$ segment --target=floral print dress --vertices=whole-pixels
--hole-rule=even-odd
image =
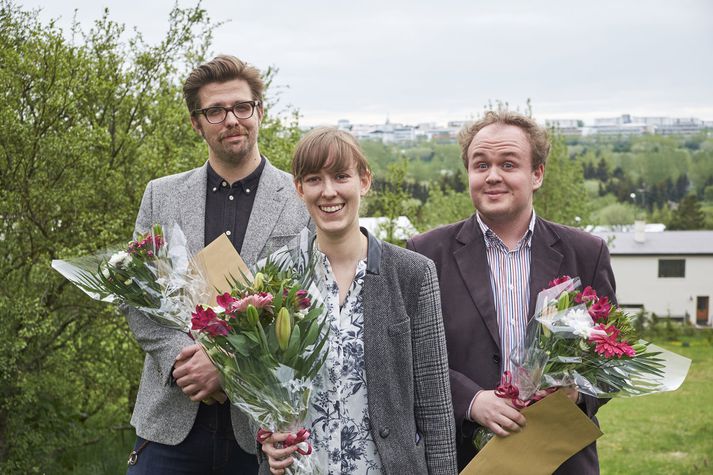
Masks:
[[[330,332],[328,356],[324,367],[316,382],[316,389],[311,402],[312,436],[315,451],[326,455],[328,466],[326,471],[329,475],[346,474],[362,474],[375,475],[381,473],[381,461],[370,430],[363,340],[364,328],[362,285],[366,271],[366,260],[359,261],[356,273],[341,309],[339,303],[339,290],[327,256],[316,250],[318,257],[316,268],[328,315]]]

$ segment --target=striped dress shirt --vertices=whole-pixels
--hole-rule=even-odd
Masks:
[[[524,344],[527,325],[530,292],[529,285],[532,237],[535,221],[535,214],[534,210],[526,233],[518,242],[513,250],[508,249],[501,239],[477,216],[477,221],[483,233],[489,269],[491,287],[496,311],[500,337],[501,355],[501,372],[513,370],[511,359],[514,350],[521,350]]]

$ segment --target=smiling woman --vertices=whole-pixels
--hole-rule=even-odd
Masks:
[[[361,197],[368,192],[371,182],[369,165],[354,138],[348,133],[330,128],[317,128],[306,134],[297,146],[292,167],[295,185],[316,226],[315,271],[325,302],[330,328],[328,357],[311,403],[311,430],[316,456],[323,460],[323,473],[401,473],[456,474],[455,431],[449,385],[446,349],[437,279],[433,262],[422,256],[380,241],[359,226],[358,213]],[[296,446],[281,447],[289,435],[277,433],[263,443],[263,449],[272,473],[281,474],[293,464],[291,455]]]
[[[355,246],[359,240],[366,244],[366,238],[359,234],[358,213],[361,199],[369,190],[371,183],[371,171],[364,155],[353,137],[348,133],[329,128],[319,128],[305,136],[297,148],[293,162],[293,173],[297,192],[305,203],[317,227],[320,239],[347,239],[351,237]]]

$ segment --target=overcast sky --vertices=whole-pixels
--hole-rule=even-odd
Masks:
[[[713,2],[709,0],[680,0],[516,1],[504,0],[366,1],[318,0],[282,1],[207,0],[202,3],[212,20],[231,20],[216,31],[211,52],[234,54],[261,68],[278,66],[277,84],[287,86],[281,101],[300,109],[303,125],[332,124],[342,117],[356,123],[382,123],[387,116],[392,122],[417,123],[468,119],[480,113],[489,101],[500,100],[521,108],[530,97],[536,117],[590,119],[628,114],[636,115],[690,117],[713,120]],[[60,25],[69,25],[75,8],[85,30],[108,6],[111,18],[141,31],[146,39],[156,43],[168,27],[168,15],[174,0],[66,0],[58,1],[18,0],[26,8],[43,7],[42,19],[61,17]],[[188,7],[196,2],[179,0],[177,4]]]

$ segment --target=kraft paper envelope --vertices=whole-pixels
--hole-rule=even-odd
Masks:
[[[217,295],[225,292],[229,292],[231,288],[229,281],[231,277],[237,280],[241,280],[241,271],[248,279],[252,279],[252,275],[247,266],[226,235],[222,234],[202,250],[194,256],[195,262],[202,270],[213,290],[210,300],[210,305],[215,307]]]
[[[601,436],[602,432],[577,406],[568,399],[562,391],[556,391],[533,405],[522,410],[527,422],[525,427],[521,432],[512,434],[504,438],[494,437],[462,471],[460,475],[492,474],[494,473],[540,475],[551,474],[568,458]]]

